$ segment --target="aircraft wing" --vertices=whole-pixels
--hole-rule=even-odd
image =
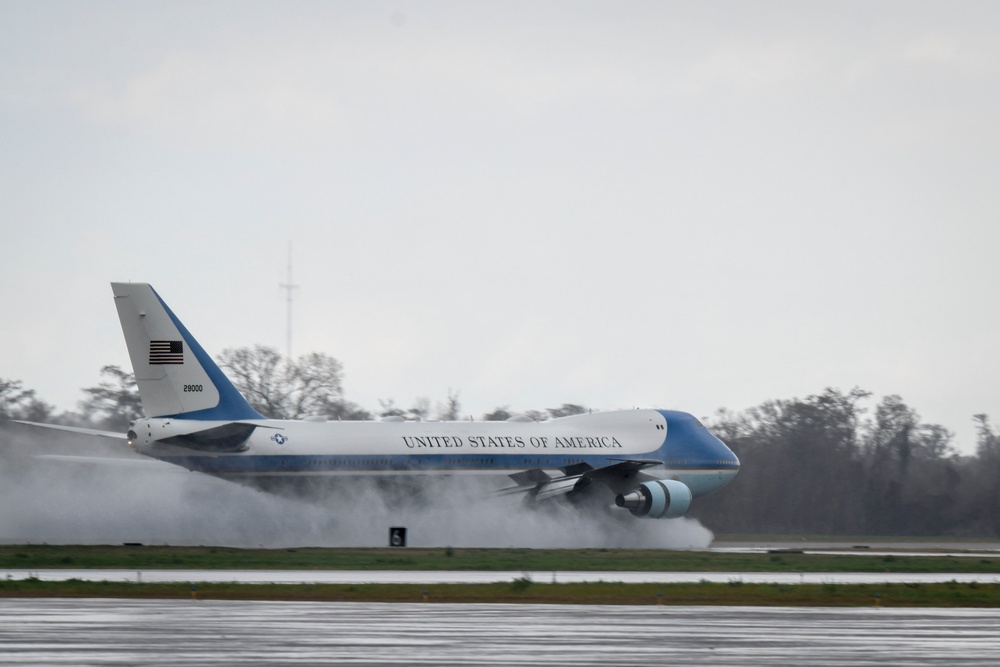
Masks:
[[[499,492],[505,494],[525,493],[529,499],[542,500],[582,491],[593,482],[600,482],[616,493],[634,485],[634,477],[644,468],[661,465],[662,461],[638,459],[621,459],[616,463],[598,468],[593,467],[585,463],[576,464],[560,469],[563,475],[553,476],[544,470],[538,468],[525,470],[508,476],[515,482],[516,486],[503,489]]]

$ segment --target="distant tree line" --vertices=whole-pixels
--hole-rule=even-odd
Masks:
[[[864,406],[872,394],[856,388],[849,391],[830,389],[803,399],[771,400],[737,414],[722,408],[706,425],[739,455],[742,470],[729,487],[692,505],[692,514],[717,532],[750,534],[911,535],[1000,536],[1000,435],[985,414],[976,414],[977,453],[963,457],[952,448],[953,433],[939,425],[922,423],[919,414],[896,395],[882,397],[870,415]],[[299,419],[310,415],[336,420],[359,420],[395,416],[411,419],[463,419],[458,392],[451,391],[432,411],[430,398],[418,398],[410,408],[399,408],[392,399],[380,400],[379,410],[371,412],[344,398],[342,364],[328,355],[313,352],[290,362],[271,347],[225,349],[219,363],[256,410],[271,418]],[[11,418],[125,431],[129,422],[143,415],[133,375],[115,366],[104,366],[99,384],[86,388],[77,412],[58,413],[18,381],[0,379],[0,427]],[[567,403],[558,407],[517,413],[537,421],[587,412],[583,405]],[[500,406],[480,418],[503,421],[515,415],[508,406]]]
[[[895,395],[883,397],[867,419],[861,403],[871,395],[857,388],[847,392],[830,389],[804,399],[772,400],[738,414],[722,410],[708,425],[741,459],[741,472],[728,488],[693,505],[693,514],[716,531],[726,533],[1000,536],[1000,437],[985,414],[974,415],[977,426],[977,450],[975,456],[960,456],[952,447],[953,434],[940,425],[922,423],[917,412]]]

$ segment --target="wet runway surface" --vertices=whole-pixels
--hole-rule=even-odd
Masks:
[[[891,541],[875,541],[862,544],[853,544],[842,542],[801,541],[757,542],[714,542],[708,551],[722,553],[765,553],[777,551],[801,552],[807,554],[841,555],[852,556],[895,556],[941,558],[995,558],[1000,556],[1000,543],[993,541],[967,542]]]
[[[57,569],[41,570],[0,570],[0,576],[12,579],[36,578],[47,581],[63,581],[71,579],[94,581],[123,581],[147,583],[230,583],[360,584],[373,583],[434,584],[507,582],[526,576],[539,583],[617,582],[632,583],[696,583],[702,581],[725,583],[738,581],[746,583],[818,584],[942,583],[952,581],[963,583],[1000,583],[1000,574],[992,573],[815,573],[771,572],[654,572],[586,571],[453,571],[387,570],[182,570]]]
[[[443,664],[456,665],[629,665],[652,664],[705,665],[994,665],[1000,662],[1000,610],[766,608],[734,607],[482,605],[126,600],[0,599],[0,665],[261,665],[335,664],[365,665]]]
[[[931,556],[948,554],[959,555],[963,552],[976,552],[995,556],[1000,550],[1000,540],[942,540],[936,541],[932,538],[907,540],[868,538],[861,538],[854,540],[809,540],[805,539],[789,540],[734,541],[718,540],[713,541],[708,551],[758,552],[779,549],[799,549],[808,551],[849,553],[860,555],[871,555],[877,552],[889,552],[898,555],[927,555]]]

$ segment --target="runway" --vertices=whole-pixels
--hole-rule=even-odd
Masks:
[[[1000,610],[961,609],[682,607],[400,604],[69,599],[4,599],[0,604],[0,665],[291,665],[314,664],[380,665],[547,665],[558,666],[646,664],[715,665],[994,665],[1000,662]]]
[[[723,553],[766,553],[774,551],[800,551],[805,554],[812,554],[879,557],[894,556],[940,558],[995,558],[1000,556],[1000,541],[948,541],[912,540],[908,541],[894,540],[859,540],[856,542],[803,540],[791,541],[780,541],[746,542],[714,541],[708,551]]]
[[[726,572],[694,572],[550,571],[447,571],[401,570],[196,570],[49,569],[45,570],[0,570],[0,577],[19,580],[33,577],[46,581],[65,581],[71,579],[91,581],[123,581],[147,583],[217,583],[370,584],[466,584],[506,582],[526,576],[539,583],[621,582],[628,583],[696,583],[702,581],[722,583],[838,584],[939,583],[950,582],[991,584],[1000,582],[1000,573],[898,573],[886,572],[864,573]]]

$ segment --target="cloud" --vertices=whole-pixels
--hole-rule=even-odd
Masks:
[[[332,129],[344,126],[344,112],[330,88],[315,85],[298,65],[297,58],[272,54],[217,54],[213,57],[188,53],[171,54],[151,69],[140,72],[119,89],[97,82],[77,88],[73,93],[73,101],[82,114],[98,124],[118,125],[140,133],[164,138],[237,148],[241,146],[294,146],[329,137]]]

